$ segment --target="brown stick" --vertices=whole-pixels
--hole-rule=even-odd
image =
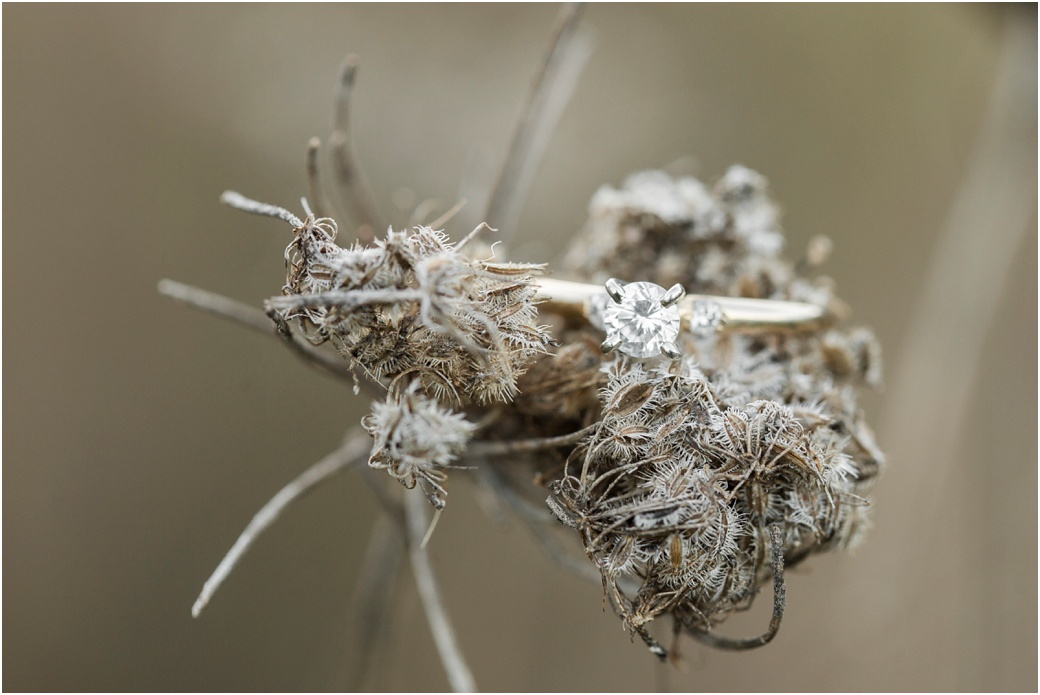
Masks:
[[[412,568],[429,626],[453,692],[474,692],[476,687],[475,681],[456,640],[455,634],[442,599],[429,557],[423,542],[427,530],[426,499],[416,490],[405,493],[405,509],[407,521],[407,545]]]
[[[321,142],[319,138],[313,137],[308,141],[306,156],[306,165],[310,203],[316,216],[320,218],[331,216],[331,209],[321,184],[320,167],[320,160]]]
[[[552,437],[518,440],[492,441],[473,441],[467,448],[466,455],[478,457],[501,456],[512,454],[533,452],[560,447],[568,446],[579,441],[599,428],[600,423],[596,423],[588,427],[568,434]]]
[[[346,204],[348,213],[356,224],[358,240],[365,245],[373,240],[376,229],[382,229],[372,193],[358,161],[350,128],[350,109],[356,73],[359,63],[358,56],[351,54],[344,59],[341,69],[334,118],[334,127],[329,142],[333,155],[334,171]]]
[[[370,381],[357,379],[354,372],[344,360],[316,347],[292,331],[280,316],[267,314],[260,310],[222,295],[164,278],[158,285],[158,291],[162,294],[192,307],[232,321],[269,336],[276,336],[282,339],[296,355],[309,364],[342,379],[363,384],[375,394],[383,396]]]

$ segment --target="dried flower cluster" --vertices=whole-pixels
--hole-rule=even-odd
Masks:
[[[471,402],[484,404],[507,401],[516,393],[516,380],[531,357],[544,351],[549,342],[546,328],[538,326],[531,276],[541,271],[541,265],[477,261],[463,256],[443,233],[423,226],[406,233],[389,230],[387,236],[370,247],[343,248],[335,244],[336,224],[332,219],[309,220],[295,230],[295,240],[286,248],[287,277],[283,300],[270,302],[288,319],[304,319],[312,343],[330,342],[353,363],[361,366],[375,379],[414,376],[435,396],[456,405]]]
[[[457,245],[430,227],[394,232],[368,246],[339,247],[333,219],[281,215],[294,224],[294,238],[285,251],[287,277],[282,296],[267,301],[279,322],[296,321],[313,345],[331,343],[348,362],[388,390],[362,423],[373,440],[369,463],[410,489],[418,485],[435,509],[445,508],[448,468],[492,465],[487,452],[507,453],[514,483],[520,470],[532,481],[521,494],[543,487],[553,516],[576,531],[624,625],[660,656],[667,654],[647,628],[656,617],[671,614],[677,632],[687,632],[718,647],[743,648],[765,644],[775,633],[783,607],[782,566],[798,563],[813,553],[853,545],[867,525],[866,496],[883,460],[856,402],[857,389],[880,383],[879,347],[869,330],[816,329],[751,335],[687,331],[680,336],[685,357],[640,359],[601,353],[602,334],[587,322],[555,316],[553,331],[539,324],[536,277],[542,266],[473,260],[460,252],[476,231]],[[783,235],[763,177],[743,167],[732,167],[711,191],[697,180],[648,171],[631,177],[622,189],[602,188],[592,199],[589,222],[567,255],[571,273],[583,282],[618,277],[682,285],[697,293],[810,302],[842,312],[827,279],[810,277],[828,247],[817,239],[797,266],[782,259]],[[747,609],[770,574],[774,581],[774,621],[765,635],[749,640],[727,640],[711,631],[733,611]]]
[[[362,421],[363,432],[301,474],[260,511],[204,587],[193,609],[196,616],[251,542],[292,499],[368,452],[368,463],[409,489],[418,487],[436,510],[445,508],[449,469],[476,470],[478,480],[529,525],[550,554],[578,574],[595,577],[627,630],[662,658],[668,654],[651,633],[652,620],[669,614],[676,637],[685,633],[718,648],[742,649],[764,645],[777,633],[785,603],[784,569],[818,552],[852,546],[867,527],[867,495],[884,461],[857,403],[857,390],[881,383],[879,347],[870,331],[805,325],[752,334],[718,332],[707,314],[694,321],[663,356],[641,359],[601,351],[604,335],[585,318],[539,312],[539,265],[474,259],[462,252],[484,224],[457,244],[428,225],[371,238],[380,224],[351,146],[348,114],[357,61],[349,56],[343,65],[333,133],[328,141],[341,189],[361,240],[346,248],[336,244],[337,222],[306,207],[307,218],[227,192],[223,201],[242,210],[283,219],[293,227],[282,294],[265,303],[277,333],[298,355],[331,373],[357,380],[359,371],[384,397]],[[785,242],[764,177],[735,165],[711,189],[692,177],[674,178],[658,170],[635,174],[619,189],[604,186],[591,200],[588,223],[567,252],[563,267],[580,282],[600,284],[609,278],[682,286],[688,293],[810,303],[839,318],[846,312],[828,279],[814,274],[831,249],[827,239],[816,239],[794,265],[780,256]],[[554,38],[500,174],[488,194],[487,217],[508,222],[538,159],[536,134],[548,124],[550,97],[582,55],[574,37],[580,6],[562,8]],[[380,500],[396,519],[405,544],[380,544],[383,553],[406,546],[430,626],[453,688],[469,691],[474,685],[441,606],[423,535],[425,504],[414,494],[401,501],[379,489]],[[721,638],[713,629],[731,613],[748,608],[770,576],[773,584],[773,617],[765,633],[749,639]],[[256,327],[258,318],[226,299],[174,283],[162,284],[165,293]],[[565,533],[555,520],[576,531],[593,570],[561,551],[546,523]],[[307,146],[311,199],[320,213],[328,209],[319,174],[320,140]],[[365,581],[370,592],[393,582]],[[373,561],[383,568],[397,567],[393,558]]]
[[[551,341],[546,327],[538,325],[532,278],[542,267],[534,264],[496,263],[471,259],[459,253],[466,242],[454,246],[442,232],[420,226],[407,233],[389,230],[386,237],[370,246],[339,247],[335,242],[337,227],[333,219],[309,217],[294,229],[294,238],[285,251],[287,275],[282,297],[267,302],[285,320],[298,320],[312,344],[332,343],[341,354],[376,380],[389,379],[387,402],[376,405],[365,426],[375,441],[369,465],[386,470],[409,489],[418,482],[433,505],[441,509],[445,504],[444,470],[462,449],[474,426],[449,409],[471,404],[484,405],[507,402],[516,394],[516,381],[534,356],[544,354]]]
[[[681,628],[703,637],[732,611],[748,607],[770,571],[770,527],[782,529],[783,557],[790,566],[815,552],[852,545],[867,526],[865,497],[883,459],[856,403],[856,388],[879,385],[880,349],[869,330],[713,336],[685,335],[687,356],[679,362],[594,357],[596,334],[584,326],[569,326],[556,356],[543,358],[522,381],[518,409],[543,416],[553,429],[564,419],[579,427],[598,419],[599,428],[571,451],[550,485],[549,506],[559,519],[579,531],[586,551],[601,573],[606,591],[626,626],[662,652],[644,626],[655,617],[670,613]],[[567,255],[573,272],[587,281],[611,277],[650,279],[665,286],[677,282],[699,293],[814,302],[840,310],[827,281],[806,276],[822,258],[808,258],[796,267],[780,258],[783,238],[763,177],[743,167],[732,167],[711,192],[695,178],[674,179],[659,171],[632,176],[621,190],[601,188],[590,205],[590,222]],[[638,589],[626,594],[621,580],[635,578]],[[559,391],[561,399],[546,398],[548,391]],[[818,240],[809,255],[820,256]],[[715,639],[716,646],[740,646]]]
[[[407,488],[412,489],[417,482],[435,508],[443,508],[446,494],[443,484],[447,477],[445,471],[464,449],[475,428],[463,415],[449,411],[419,392],[419,381],[413,381],[403,393],[398,392],[392,400],[373,404],[373,413],[362,422],[374,441],[369,465],[378,469],[384,469]]]

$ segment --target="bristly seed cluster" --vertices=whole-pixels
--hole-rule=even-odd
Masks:
[[[854,545],[868,525],[866,497],[884,460],[857,404],[856,389],[880,385],[880,350],[871,332],[865,328],[752,336],[685,334],[685,359],[670,364],[622,357],[589,362],[589,346],[598,336],[586,326],[567,326],[555,357],[542,358],[527,376],[546,375],[566,397],[554,413],[539,384],[522,380],[517,407],[554,423],[569,417],[576,428],[596,419],[601,425],[556,467],[563,473],[551,480],[548,504],[557,517],[580,533],[585,550],[602,575],[605,591],[628,629],[644,638],[656,653],[663,652],[644,627],[657,616],[671,613],[678,629],[703,637],[733,611],[748,608],[771,570],[770,528],[781,528],[782,558],[789,567],[814,553]],[[795,265],[780,258],[783,242],[776,208],[762,175],[740,166],[731,168],[712,190],[693,178],[675,179],[659,171],[634,174],[621,189],[602,188],[591,201],[589,222],[566,256],[574,275],[589,282],[614,277],[651,280],[666,287],[676,282],[696,293],[812,302],[842,313],[829,279],[811,276],[829,245],[816,239],[803,260]],[[744,643],[716,639],[714,646],[756,646],[764,641]],[[568,365],[555,370],[546,365],[562,359]],[[589,387],[598,376],[598,394]]]
[[[497,263],[469,258],[441,232],[422,226],[407,232],[389,230],[386,237],[369,246],[340,247],[335,243],[337,228],[333,219],[309,217],[294,230],[294,238],[285,251],[287,275],[282,297],[267,302],[286,320],[298,320],[313,344],[331,343],[346,358],[376,380],[388,380],[387,402],[376,405],[365,425],[375,441],[370,462],[411,489],[418,482],[435,507],[445,506],[444,468],[461,452],[474,427],[451,408],[509,402],[517,392],[516,382],[534,356],[544,354],[551,342],[547,327],[538,325],[532,277],[543,269],[537,264]]]
[[[851,546],[867,527],[867,495],[884,461],[857,403],[857,390],[880,384],[880,352],[872,333],[864,328],[748,335],[685,331],[680,337],[683,359],[638,359],[601,353],[602,335],[587,323],[556,317],[553,329],[540,325],[534,279],[543,266],[470,259],[441,232],[425,227],[393,232],[369,246],[339,247],[334,220],[310,216],[298,225],[285,254],[287,273],[283,294],[267,303],[283,320],[296,320],[313,344],[331,343],[345,359],[388,390],[362,424],[374,440],[369,463],[409,488],[419,486],[436,509],[445,507],[447,470],[485,465],[488,451],[509,451],[507,466],[534,481],[521,495],[546,486],[552,515],[577,532],[623,625],[662,657],[666,653],[647,629],[653,619],[670,614],[677,633],[686,632],[719,647],[742,648],[764,644],[775,634],[784,603],[782,570],[817,552]],[[784,260],[778,213],[762,176],[743,167],[732,167],[712,190],[693,178],[675,179],[659,171],[633,175],[621,189],[602,188],[591,201],[589,222],[566,256],[574,279],[598,283],[609,277],[682,285],[694,293],[809,302],[843,313],[829,279],[813,275],[830,245],[817,239],[797,265]],[[717,637],[712,630],[732,612],[748,608],[770,574],[774,579],[774,620],[764,636],[742,641]]]
[[[467,421],[462,414],[451,412],[420,392],[418,381],[412,381],[405,390],[395,393],[395,397],[383,403],[374,403],[372,413],[361,422],[374,440],[369,465],[377,469],[383,469],[410,490],[418,483],[429,501],[437,509],[444,508],[446,491],[443,485],[447,478],[446,471],[464,450],[475,429],[475,425]]]

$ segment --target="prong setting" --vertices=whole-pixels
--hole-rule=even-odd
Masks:
[[[621,335],[614,335],[609,337],[601,343],[601,349],[604,354],[609,354],[618,348],[622,341]]]
[[[662,344],[660,348],[661,352],[669,358],[675,360],[682,357],[682,353],[678,346],[675,342]]]
[[[661,301],[662,306],[667,308],[675,304],[686,295],[686,290],[679,284],[674,284],[665,294],[662,298]]]
[[[624,298],[624,285],[617,278],[609,278],[605,284],[605,290],[614,302],[620,304]]]
[[[608,301],[605,296],[602,317],[606,338],[602,345],[604,353],[614,349],[628,356],[642,358],[658,356],[664,352],[674,358],[681,355],[677,343],[681,322],[680,309],[674,302],[669,306],[663,306],[662,299],[670,292],[658,285],[646,282],[621,283],[614,278],[605,283],[606,291],[614,301]]]

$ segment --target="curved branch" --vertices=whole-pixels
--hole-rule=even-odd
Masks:
[[[331,208],[326,198],[321,184],[320,167],[320,160],[321,142],[319,138],[313,137],[308,141],[306,156],[306,165],[310,203],[317,217],[329,217]]]
[[[299,217],[285,208],[252,200],[234,191],[225,191],[220,198],[220,202],[241,211],[262,216],[274,217],[282,220],[290,224],[294,227],[302,227],[304,223]]]
[[[774,595],[773,612],[767,631],[756,637],[741,639],[736,639],[719,636],[712,633],[694,629],[688,630],[698,641],[715,648],[729,650],[745,650],[760,647],[768,643],[777,635],[786,605],[786,587],[784,575],[784,562],[783,529],[779,524],[769,526],[771,545],[771,559],[773,578],[773,589]]]
[[[555,448],[568,446],[576,443],[585,437],[597,431],[600,426],[598,422],[590,426],[568,434],[552,437],[515,440],[487,441],[473,441],[468,446],[465,455],[474,457],[505,456],[512,454],[534,452]]]
[[[485,221],[494,228],[503,230],[503,239],[514,229],[522,203],[527,194],[535,171],[547,144],[553,128],[568,101],[582,69],[591,52],[591,43],[586,36],[576,32],[581,13],[581,3],[567,3],[561,10],[557,19],[549,49],[525,102],[507,154],[488,199]]]
[[[292,352],[309,364],[333,375],[356,384],[360,383],[381,397],[371,381],[357,379],[354,370],[344,360],[314,346],[292,330],[280,315],[270,311],[266,313],[248,305],[228,297],[169,279],[162,279],[158,285],[158,291],[164,295],[192,307],[232,321],[269,336],[276,336],[283,340]]]
[[[258,511],[208,579],[192,608],[192,615],[197,618],[241,558],[261,534],[274,523],[287,506],[317,485],[345,468],[360,462],[369,451],[369,438],[362,433],[348,439],[343,445],[314,464],[283,488]]]
[[[396,522],[385,515],[380,515],[373,526],[354,590],[350,600],[350,620],[346,669],[349,692],[361,692],[381,635],[385,631],[392,608],[392,600],[400,572],[400,566],[404,555],[401,528]]]

